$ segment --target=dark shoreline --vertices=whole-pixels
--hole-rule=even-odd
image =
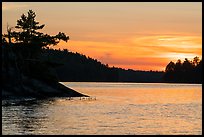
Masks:
[[[18,84],[17,86],[7,85],[7,87],[3,87],[2,90],[2,100],[18,99],[23,100],[34,98],[35,99],[47,99],[55,97],[90,97],[87,95],[85,95],[74,90],[60,83],[49,83],[34,79],[24,79],[23,85],[21,88]]]

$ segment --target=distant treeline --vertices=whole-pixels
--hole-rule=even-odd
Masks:
[[[127,70],[121,68],[113,67],[109,67],[108,64],[103,64],[99,61],[95,59],[86,56],[82,54],[70,52],[66,49],[63,50],[45,49],[43,51],[43,55],[51,61],[51,60],[56,62],[60,65],[59,66],[54,68],[57,74],[60,81],[79,81],[94,82],[92,81],[101,82],[163,82],[162,77],[164,73],[165,72],[151,71],[137,71],[129,69]]]
[[[175,63],[171,61],[166,67],[165,74],[163,78],[165,81],[166,82],[186,83],[202,83],[202,58],[200,61],[199,57],[196,57],[191,61],[186,58],[185,57],[185,61],[182,62],[179,58],[176,63]]]
[[[77,53],[70,52],[66,49],[62,50],[50,49],[43,49],[43,55],[51,61],[53,61],[59,64],[58,67],[55,67],[55,71],[56,71],[59,81],[74,81],[94,82],[92,81],[99,82],[149,82],[156,83],[160,82],[183,83],[202,83],[202,58],[201,60],[197,57],[194,58],[193,61],[190,61],[186,58],[183,64],[180,59],[175,63],[171,61],[166,67],[165,72],[159,71],[144,71],[140,70],[124,69],[116,67],[109,67],[108,64],[104,64],[97,60],[76,52]]]
[[[58,63],[58,66],[54,68],[58,76],[59,81],[116,81],[117,77],[117,75],[114,70],[114,69],[109,68],[105,65],[95,59],[93,59],[84,55],[77,53],[68,52],[68,50],[66,49],[62,51],[60,50],[49,49],[45,49],[44,48],[42,56],[43,55],[51,61]]]

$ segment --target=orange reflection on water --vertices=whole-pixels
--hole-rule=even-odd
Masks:
[[[67,82],[69,83],[63,82],[67,86],[85,94],[96,97],[96,100],[83,100],[75,99],[71,100],[63,99],[57,99],[50,104],[47,108],[42,110],[42,115],[46,114],[48,116],[48,120],[44,124],[47,128],[45,133],[54,134],[91,134],[95,135],[110,134],[118,135],[137,134],[154,135],[171,134],[176,135],[198,134],[202,134],[202,88],[200,84],[185,84],[143,83],[105,83],[83,82]]]
[[[148,103],[153,103],[157,104],[157,103],[161,104],[170,103],[179,104],[192,102],[195,103],[201,103],[202,101],[202,87],[197,86],[192,84],[188,85],[189,84],[178,84],[152,83],[142,83],[120,83],[122,84],[118,87],[113,85],[112,87],[101,88],[99,87],[95,87],[79,88],[81,87],[74,88],[77,90],[88,95],[95,96],[102,99],[103,100],[116,101],[117,103],[124,102],[130,102],[139,104]],[[83,83],[86,84],[86,82]],[[117,85],[117,83],[114,84]]]

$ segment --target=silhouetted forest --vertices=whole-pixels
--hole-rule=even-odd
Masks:
[[[77,53],[68,52],[67,48],[61,51],[62,50],[47,49],[43,49],[43,53],[42,55],[47,58],[49,58],[49,60],[54,62],[58,64],[56,68],[55,66],[55,72],[57,73],[59,81],[116,81],[117,79],[117,75],[114,71],[113,69],[109,68],[100,62],[95,59],[93,59],[84,55]]]
[[[164,73],[163,72],[151,71],[137,71],[129,69],[127,70],[121,68],[113,67],[109,67],[108,64],[104,64],[97,60],[86,56],[82,54],[70,52],[66,49],[62,50],[50,49],[44,49],[42,55],[47,58],[49,58],[50,61],[54,61],[58,63],[58,67],[54,68],[57,74],[60,81],[82,81],[91,82],[95,81],[96,82],[129,82],[163,82],[162,77]]]
[[[124,69],[116,67],[109,67],[108,64],[104,64],[97,60],[76,52],[76,53],[71,52],[66,49],[61,50],[53,49],[43,49],[43,55],[42,59],[46,57],[48,59],[56,64],[59,64],[55,68],[56,75],[59,81],[73,81],[78,82],[76,81],[97,82],[150,82],[154,83],[163,82],[186,83],[202,83],[202,58],[201,60],[197,57],[194,58],[193,61],[190,61],[186,58],[183,64],[180,59],[175,63],[171,61],[166,67],[165,72],[159,71],[144,71],[140,70]]]
[[[184,83],[202,83],[202,59],[200,60],[197,56],[191,61],[186,58],[184,58],[186,59],[182,62],[179,58],[176,63],[172,62],[172,61],[166,66],[165,73],[163,78],[165,82],[169,82]]]

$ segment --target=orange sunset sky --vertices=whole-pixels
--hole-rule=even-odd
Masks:
[[[165,70],[166,65],[171,61],[175,61],[179,59],[183,60],[187,58],[191,60],[196,56],[202,59],[202,2],[57,2],[2,2],[2,29],[3,33],[6,33],[7,22],[10,26],[15,26],[17,21],[24,12],[25,15],[30,8],[36,12],[36,20],[45,25],[44,29],[42,31],[51,35],[55,35],[59,32],[63,32],[71,37],[67,44],[63,42],[53,48],[61,49],[66,48],[70,51],[80,53],[98,60],[105,64],[109,64],[109,66],[121,67],[126,69],[145,70],[157,70],[161,71]]]

